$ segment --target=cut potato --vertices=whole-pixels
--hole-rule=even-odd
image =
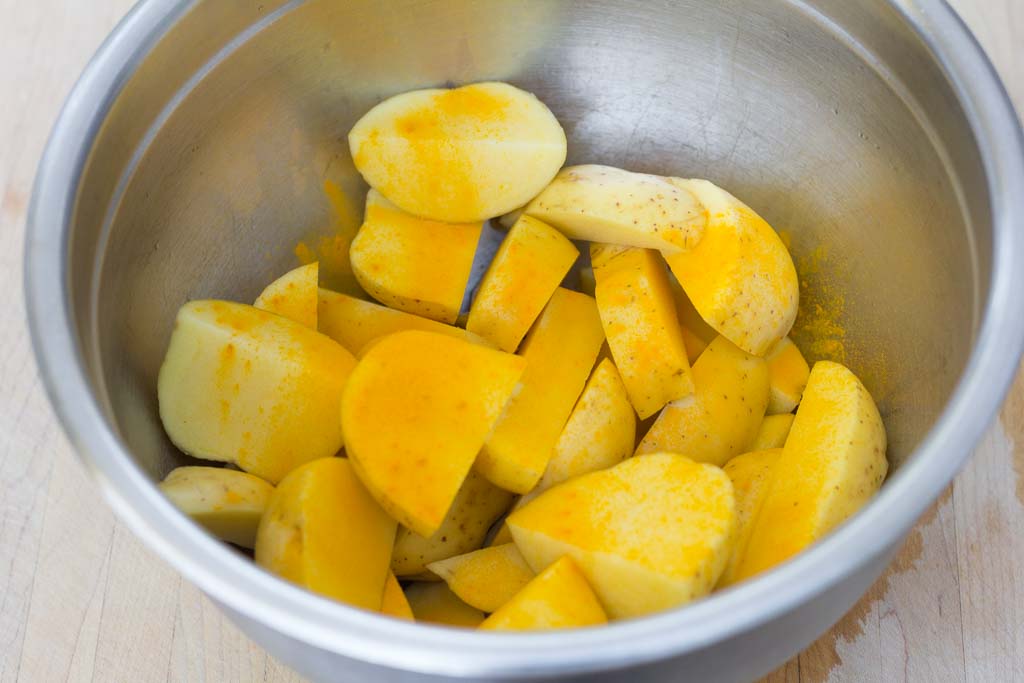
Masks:
[[[524,342],[520,353],[526,364],[521,390],[510,402],[476,459],[475,468],[497,486],[518,493],[526,493],[534,487],[544,473],[557,439],[589,375],[604,339],[604,335],[595,301],[588,296],[558,287]]]
[[[572,239],[642,248],[656,249],[671,253],[692,249],[701,240],[706,219],[703,207],[685,187],[674,186],[662,178],[601,165],[583,165],[564,168],[544,190],[525,207],[525,214],[544,221]]]
[[[497,529],[493,537],[486,546],[490,547],[515,542],[506,523],[503,520],[501,524]]]
[[[771,415],[791,413],[799,403],[810,373],[810,369],[800,350],[789,337],[785,337],[770,350],[765,358],[768,365],[770,389],[770,396],[767,414]]]
[[[718,337],[700,356],[692,369],[697,391],[694,395],[666,406],[641,442],[635,453],[675,452],[695,460],[720,466],[733,457],[749,450],[763,420],[768,400],[768,373],[765,361],[742,351],[723,337]]]
[[[241,471],[216,467],[187,466],[174,468],[158,486],[163,494],[179,509],[216,537],[242,547],[253,549],[258,525],[274,487],[258,477]]]
[[[480,625],[481,630],[541,630],[571,628],[607,624],[607,616],[605,612],[583,574],[570,557],[562,557],[538,575]]]
[[[675,277],[670,274],[670,283],[676,306],[676,311],[689,361],[692,366],[703,351],[718,335],[699,315]]]
[[[414,620],[413,612],[403,590],[394,573],[389,571],[384,589],[381,607],[381,613],[401,619]]]
[[[351,245],[350,256],[353,272],[361,287],[375,299],[392,308],[449,324],[456,322],[461,307],[482,228],[482,222],[453,224],[419,218],[402,211],[372,188],[367,195],[364,221]]]
[[[431,536],[442,523],[478,452],[497,423],[519,382],[526,362],[517,356],[475,345],[449,336],[409,330],[385,337],[366,352],[352,373],[342,402],[341,421],[346,437],[346,451],[360,477],[377,500],[401,525],[425,537]]]
[[[731,482],[722,470],[669,452],[631,458],[609,469],[580,476],[552,488],[509,516],[507,522],[516,544],[533,570],[539,572],[566,554],[578,564],[611,618],[628,618],[678,606],[707,594],[713,588],[730,555],[735,524],[735,503]]]
[[[484,346],[493,346],[490,342],[461,328],[439,322],[324,289],[319,289],[319,321],[320,331],[333,339],[357,356],[361,356],[369,344],[380,338],[397,332],[415,330],[446,335]]]
[[[310,462],[290,473],[275,490],[259,526],[255,547],[255,560],[259,565],[310,590],[352,605],[375,611],[381,609],[397,524],[373,499],[359,480],[347,459],[330,457]]]
[[[443,522],[436,532],[429,537],[423,537],[403,527],[399,527],[392,559],[392,569],[398,577],[437,579],[427,568],[428,564],[471,552],[482,546],[489,530],[500,517],[507,512],[512,503],[513,495],[496,487],[476,472],[470,471],[462,485]]]
[[[535,574],[512,542],[486,548],[430,564],[428,568],[443,580],[458,597],[471,606],[486,612],[493,612],[503,605],[531,581]]]
[[[538,220],[524,216],[517,221],[499,247],[478,288],[470,309],[466,329],[487,339],[503,351],[514,352],[579,255],[575,246],[557,231]]]
[[[795,415],[788,413],[775,415],[767,415],[762,422],[757,434],[750,447],[752,451],[780,448],[784,446],[792,425]]]
[[[695,390],[687,352],[679,323],[666,267],[657,251],[599,244],[591,244],[591,258],[596,279],[596,300],[610,349],[634,408],[641,419],[657,413],[665,404],[690,395]]]
[[[737,520],[735,540],[730,558],[725,570],[718,581],[717,588],[723,588],[736,582],[738,568],[748,545],[753,527],[772,481],[773,466],[781,455],[782,448],[750,452],[731,459],[723,468],[732,482],[736,503]]]
[[[408,586],[405,593],[416,621],[451,626],[474,628],[479,626],[485,619],[485,614],[479,610],[468,605],[458,598],[443,581],[430,583],[415,583]]]
[[[505,214],[527,203],[549,183],[566,159],[566,138],[563,129],[548,108],[533,95],[505,83],[487,82],[450,89],[418,90],[394,96],[375,106],[356,123],[347,137],[356,167],[369,184],[402,209],[417,216],[454,223],[480,221]]]
[[[236,463],[240,468],[275,484],[290,471],[305,462],[336,454],[344,442],[338,417],[343,389],[356,362],[351,353],[332,340],[292,320],[245,305],[222,301],[193,301],[180,308],[165,358],[158,377],[159,413],[168,436],[181,450],[198,458]]]
[[[796,317],[799,294],[797,275],[790,255],[776,232],[756,213],[733,196],[705,180],[669,178],[670,182],[680,189],[689,191],[705,208],[708,223],[698,244],[688,251],[664,252],[669,265],[702,319],[722,335],[751,355],[762,356],[776,343],[788,334]]]
[[[857,511],[877,492],[887,472],[885,429],[874,401],[856,376],[846,367],[834,362],[820,361],[814,366],[782,454],[774,465],[772,485],[756,521],[747,549],[737,574],[737,580],[755,575],[784,561],[818,540]]]
[[[267,286],[254,303],[254,307],[287,317],[314,330],[317,330],[317,311],[319,263],[313,262],[290,271]]]

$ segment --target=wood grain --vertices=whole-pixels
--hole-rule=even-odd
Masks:
[[[147,549],[113,518],[64,439],[39,386],[24,323],[21,262],[24,216],[36,163],[60,104],[90,54],[132,3],[128,0],[0,0],[0,177],[0,290],[10,294],[0,314],[0,681],[300,681],[236,630],[205,597]],[[838,625],[799,656],[764,680],[774,683],[833,681],[1024,681],[1024,433],[1024,380],[1019,379],[1000,417],[952,487],[921,520],[888,572]],[[1024,105],[1024,3],[1019,0],[957,0],[954,4],[991,55],[1019,107]]]

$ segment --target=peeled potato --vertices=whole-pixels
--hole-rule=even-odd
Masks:
[[[408,529],[429,538],[442,523],[478,452],[502,415],[526,365],[522,358],[442,335],[409,330],[385,337],[364,354],[352,374],[342,402],[341,421],[346,437],[346,452],[364,483],[386,510]]]
[[[381,613],[398,618],[409,620],[414,620],[413,612],[403,590],[394,573],[389,571],[386,581],[383,594],[381,608]]]
[[[218,538],[246,548],[254,548],[257,527],[274,487],[258,477],[240,471],[216,467],[188,466],[175,468],[158,485],[162,492],[175,506]]]
[[[663,252],[670,267],[703,320],[740,348],[753,355],[762,356],[777,342],[787,335],[796,317],[799,293],[796,271],[786,247],[772,227],[752,210],[730,194],[705,180],[669,178],[668,182],[696,197],[706,212],[707,223],[700,241],[689,251]]]
[[[531,581],[535,574],[512,542],[479,550],[429,564],[428,568],[443,580],[458,597],[468,604],[485,612],[493,612],[503,605]]]
[[[770,389],[770,396],[767,415],[791,413],[798,405],[809,375],[810,369],[800,350],[789,337],[785,337],[771,348],[765,358],[768,365]]]
[[[674,186],[662,178],[601,165],[584,165],[563,168],[545,189],[525,207],[525,214],[537,218],[554,227],[571,239],[659,250],[670,253],[692,249],[701,239],[704,230],[705,214],[700,203],[686,188]]]
[[[255,560],[259,565],[310,590],[352,605],[375,611],[380,611],[387,580],[396,524],[365,490],[347,459],[331,457],[310,462],[290,473],[275,490],[259,526],[255,547]]]
[[[505,83],[487,82],[450,89],[417,90],[394,96],[375,106],[356,123],[347,137],[355,165],[369,184],[402,209],[417,216],[454,223],[480,221],[512,211],[528,202],[553,178],[567,156],[565,132],[548,108],[533,95]]]
[[[795,415],[788,413],[775,415],[766,415],[750,447],[752,451],[780,448],[784,446],[792,425]]]
[[[857,511],[877,492],[887,472],[885,429],[873,400],[858,378],[846,367],[834,362],[820,361],[813,367],[800,405],[782,454],[773,467],[773,482],[753,529],[750,541],[737,574],[737,580],[753,576],[786,560],[822,537]]]
[[[456,321],[461,307],[482,228],[482,222],[453,224],[419,218],[402,211],[372,188],[367,195],[364,221],[351,245],[350,258],[354,275],[362,288],[374,298],[392,308],[449,324]]]
[[[159,414],[169,438],[183,451],[198,458],[235,463],[244,470],[275,484],[290,471],[305,462],[336,454],[344,444],[339,417],[342,392],[355,363],[353,355],[331,339],[289,319],[245,305],[222,301],[193,301],[180,308],[165,358],[158,377]]]
[[[316,261],[290,271],[267,286],[254,303],[254,307],[287,317],[314,330],[317,330],[317,306],[319,266]]]
[[[763,420],[768,400],[768,371],[764,359],[748,355],[723,337],[719,337],[708,346],[692,368],[696,392],[691,396],[667,405],[636,449],[637,454],[668,451],[678,453],[697,461],[721,466],[731,458],[749,450]]]
[[[587,474],[555,486],[509,516],[507,522],[516,544],[533,570],[540,572],[564,555],[569,555],[582,571],[611,618],[629,618],[677,606],[707,594],[715,584],[731,553],[735,521],[735,503],[731,482],[720,468],[698,463],[677,454],[661,453],[631,458],[607,470]]]
[[[737,582],[737,572],[748,544],[756,520],[772,482],[772,469],[782,452],[781,447],[768,450],[755,451],[738,456],[730,460],[723,469],[732,482],[736,503],[737,520],[735,540],[730,558],[725,570],[719,580],[717,587],[722,588]]]
[[[405,593],[416,621],[451,626],[474,628],[480,625],[485,618],[485,614],[479,610],[468,605],[458,598],[443,581],[431,583],[415,583],[407,587]]]
[[[481,630],[544,630],[601,625],[607,623],[607,615],[581,571],[569,557],[562,557],[538,575],[480,625]]]

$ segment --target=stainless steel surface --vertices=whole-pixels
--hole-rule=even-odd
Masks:
[[[70,436],[118,512],[149,545],[222,604],[248,633],[298,669],[322,680],[417,680],[431,676],[507,679],[601,672],[609,680],[744,680],[765,672],[809,643],[840,616],[878,576],[907,530],[958,470],[999,405],[1020,357],[1024,325],[1016,299],[1024,286],[1024,208],[1024,153],[1019,126],[996,76],[966,30],[943,2],[702,0],[644,3],[532,1],[521,2],[143,1],[103,46],[67,102],[40,168],[31,211],[26,254],[28,297],[34,341],[50,394]],[[641,171],[708,177],[732,190],[789,233],[804,285],[800,338],[810,349],[843,355],[879,399],[890,436],[894,473],[868,508],[812,550],[763,577],[679,610],[605,628],[544,635],[497,636],[400,623],[323,600],[273,578],[189,524],[150,485],[180,459],[163,435],[155,411],[155,378],[176,308],[192,297],[252,298],[269,278],[293,264],[293,244],[335,223],[321,187],[327,178],[342,186],[357,214],[364,188],[349,160],[344,135],[357,117],[382,97],[410,88],[483,79],[506,79],[537,93],[562,120],[570,140],[570,163],[610,163]]]

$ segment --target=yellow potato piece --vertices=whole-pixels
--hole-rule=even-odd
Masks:
[[[748,547],[737,574],[737,580],[752,576],[783,562],[819,539],[860,509],[879,489],[887,471],[885,427],[870,395],[852,371],[837,363],[819,360],[814,366],[782,454],[774,466],[772,485],[755,524]]]
[[[746,352],[760,357],[788,333],[796,317],[799,294],[797,275],[790,255],[776,232],[756,213],[733,196],[705,180],[668,178],[676,187],[690,191],[706,209],[707,222],[702,239],[692,250],[675,253],[664,252],[666,260],[699,314],[709,325]]]
[[[641,419],[657,413],[666,403],[680,399],[693,393],[694,385],[686,348],[677,316],[675,302],[664,263],[656,251],[597,244],[592,244],[591,255],[596,281],[596,299],[608,343],[634,408]]]
[[[401,526],[398,531],[392,559],[392,568],[396,575],[401,577],[422,578],[425,573],[432,579],[437,577],[427,571],[427,564],[471,552],[481,547],[491,527],[509,509],[514,495],[496,487],[476,472],[469,471],[442,524],[433,535],[425,538]]]
[[[674,186],[662,178],[601,165],[584,165],[564,168],[544,190],[526,206],[525,213],[551,225],[571,239],[661,250],[670,253],[691,249],[701,240],[706,219],[703,207],[687,189]]]
[[[767,411],[768,415],[791,413],[798,405],[809,376],[810,369],[800,350],[789,337],[785,337],[772,348],[765,357],[769,372],[770,396]]]
[[[317,330],[317,312],[319,265],[316,261],[289,271],[266,287],[254,303],[254,307],[287,317],[314,330]]]
[[[362,485],[347,458],[322,458],[306,464],[290,473],[275,490],[259,526],[255,548],[255,560],[261,566],[312,591],[358,607],[379,612],[381,608],[397,524],[374,500]]]
[[[461,307],[482,228],[482,222],[453,224],[419,218],[402,211],[372,188],[367,195],[364,221],[351,245],[350,257],[354,275],[362,288],[375,299],[392,308],[449,324],[456,321]]]
[[[173,469],[158,486],[163,494],[178,508],[216,537],[242,547],[253,549],[258,525],[274,487],[258,477],[240,471],[216,467],[186,466]]]
[[[485,619],[485,613],[466,604],[455,595],[444,582],[433,582],[431,583],[415,583],[407,587],[405,593],[416,621],[451,626],[474,628],[479,626]]]
[[[512,543],[515,542],[507,525],[504,520],[488,544],[488,547],[491,547],[508,543]]]
[[[409,330],[386,337],[366,352],[351,375],[342,405],[341,420],[346,437],[346,451],[361,478],[383,507],[405,527],[428,538],[440,527],[475,458],[503,412],[519,382],[526,362],[517,356],[475,345],[449,336]]]
[[[731,553],[735,521],[735,505],[731,482],[720,468],[698,463],[677,454],[661,453],[631,458],[611,468],[577,477],[552,488],[509,516],[507,521],[515,543],[533,570],[539,572],[564,555],[569,555],[582,571],[611,618],[629,618],[681,605],[707,594],[715,584]]]
[[[781,447],[767,450],[754,451],[732,458],[723,468],[732,482],[736,503],[737,523],[734,546],[728,563],[716,587],[723,588],[736,582],[738,568],[745,552],[756,520],[772,481],[772,469],[782,452]]]
[[[766,415],[750,447],[752,451],[780,448],[784,446],[792,425],[795,415],[788,413],[775,415]]]
[[[481,337],[457,327],[393,309],[347,295],[320,288],[319,293],[319,330],[333,339],[357,356],[361,356],[368,345],[380,338],[397,332],[415,330],[447,335],[476,344],[487,346],[493,346]]]
[[[559,435],[593,367],[604,337],[596,304],[591,297],[558,287],[524,342],[520,353],[526,364],[521,390],[511,401],[482,448],[475,464],[477,470],[497,486],[518,493],[525,493],[532,489],[542,476]]]
[[[527,203],[554,177],[566,158],[566,139],[563,129],[548,108],[533,95],[505,83],[476,83],[454,89],[417,90],[394,96],[375,106],[356,123],[347,137],[355,165],[366,181],[404,211],[430,219],[455,223],[480,221],[507,213]]]
[[[569,557],[562,557],[538,575],[504,605],[485,620],[479,627],[486,630],[542,630],[572,628],[607,624],[607,616],[583,574]]]
[[[749,450],[763,420],[768,400],[768,371],[764,360],[745,353],[723,337],[719,337],[708,346],[692,368],[696,390],[694,395],[668,405],[661,413],[638,447],[636,453],[675,452],[697,461],[721,466],[731,458]]]
[[[305,462],[336,454],[344,444],[338,412],[344,387],[355,364],[352,354],[331,339],[289,319],[245,305],[222,301],[193,301],[180,308],[158,380],[159,412],[168,436],[183,451],[198,458],[236,463],[243,470],[276,484],[290,471]]]
[[[394,573],[389,571],[387,577],[382,598],[381,613],[398,618],[409,620],[414,620],[413,612],[403,590]]]
[[[538,220],[525,216],[519,219],[502,242],[480,284],[472,303],[465,328],[487,339],[503,351],[514,352],[579,255],[575,246],[557,231]]]
[[[506,603],[535,576],[513,542],[486,548],[430,564],[428,568],[443,580],[458,597],[471,606],[486,612],[493,612]]]
[[[674,299],[676,304],[676,310],[689,360],[692,365],[704,350],[718,335],[699,315],[675,277],[670,275],[670,282]]]

